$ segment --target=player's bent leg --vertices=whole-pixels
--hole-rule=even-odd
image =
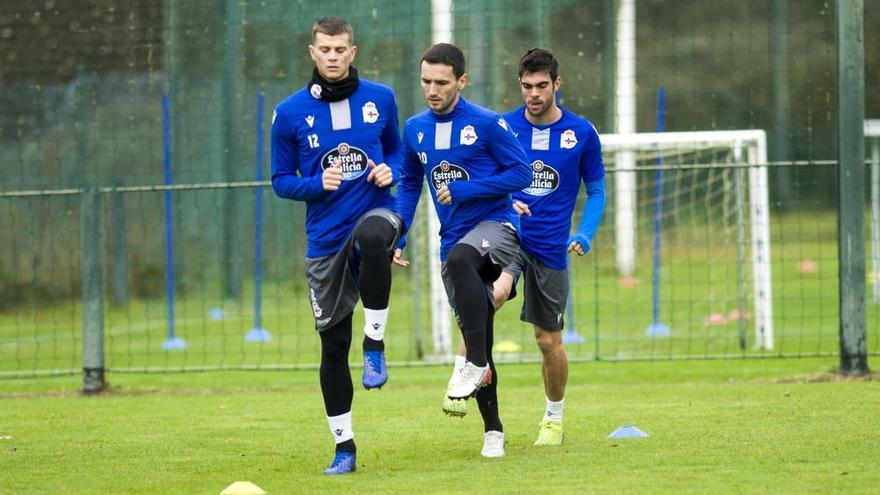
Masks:
[[[364,362],[362,382],[365,389],[380,388],[387,382],[388,375],[384,349],[384,336],[388,315],[388,306],[391,282],[391,267],[390,256],[392,245],[396,238],[396,229],[386,218],[379,216],[369,216],[359,223],[354,233],[355,244],[360,253],[359,280],[359,292],[364,307],[365,319],[363,348],[364,352]]]
[[[455,378],[447,394],[450,399],[465,399],[474,395],[478,389],[491,381],[491,372],[488,365],[485,346],[486,338],[486,324],[488,316],[487,310],[489,306],[485,285],[481,275],[484,259],[474,247],[466,244],[456,244],[449,253],[445,266],[453,287],[454,306],[456,309],[466,346],[466,362],[462,370]]]
[[[535,325],[535,333],[536,341],[542,353],[542,373],[544,384],[546,400],[545,412],[540,425],[538,437],[533,445],[540,446],[557,446],[562,444],[564,439],[563,426],[563,414],[564,396],[568,373],[568,360],[562,342],[562,331],[548,331]]]
[[[503,306],[510,297],[514,282],[514,276],[510,273],[506,272],[502,272],[498,279],[493,284],[494,307],[496,312]]]

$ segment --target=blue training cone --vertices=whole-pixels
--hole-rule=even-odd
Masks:
[[[622,426],[613,431],[607,438],[611,439],[628,438],[645,438],[650,436],[643,431],[634,426],[626,425],[627,426]]]
[[[271,341],[272,337],[270,332],[262,328],[253,328],[246,333],[245,340],[248,342],[264,342]]]
[[[178,337],[170,337],[163,343],[163,350],[179,350],[187,348],[186,341]]]
[[[562,340],[564,344],[582,344],[586,341],[585,337],[576,331],[571,329],[567,329],[563,334]]]
[[[667,337],[671,335],[671,328],[661,323],[654,323],[646,329],[646,336],[653,337]]]

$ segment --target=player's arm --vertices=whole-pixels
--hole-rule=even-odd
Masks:
[[[398,183],[400,179],[400,172],[402,165],[404,147],[399,133],[398,118],[398,108],[395,100],[392,94],[391,100],[389,117],[380,137],[385,161],[380,164],[374,164],[370,165],[371,169],[368,175],[367,180],[374,183],[377,187],[385,187],[392,186]]]
[[[299,151],[296,136],[284,116],[277,114],[273,118],[271,137],[271,164],[272,174],[271,179],[273,190],[278,196],[294,200],[305,201],[316,199],[326,194],[322,180],[322,175],[307,177],[300,177]]]
[[[404,150],[401,165],[401,175],[398,187],[398,192],[396,210],[403,220],[403,233],[397,248],[404,249],[406,242],[406,235],[413,221],[422,190],[424,172],[417,154],[409,145],[404,134]]]
[[[569,252],[573,251],[580,255],[584,255],[590,250],[592,242],[604,212],[606,201],[605,180],[603,178],[596,181],[586,182],[587,198],[584,204],[581,220],[577,230],[573,236],[569,239]]]
[[[532,173],[525,152],[508,127],[504,126],[497,122],[493,122],[487,125],[489,151],[500,167],[500,172],[487,177],[465,181],[456,181],[449,184],[452,201],[461,202],[482,198],[493,198],[506,195],[523,189],[529,186],[532,180]]]
[[[604,175],[605,173],[602,161],[601,147],[598,137],[594,132],[581,159],[580,168],[580,175],[586,185],[587,198],[584,204],[580,223],[574,235],[570,238],[568,251],[583,255],[589,251],[594,237],[604,212],[606,201],[606,195]]]

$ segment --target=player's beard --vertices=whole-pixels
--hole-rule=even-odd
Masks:
[[[529,114],[533,117],[539,118],[547,114],[550,110],[555,101],[555,94],[548,99],[542,102],[538,112],[533,112],[531,105],[526,105],[526,108]]]
[[[432,112],[442,115],[448,113],[456,102],[458,95],[454,94],[448,101],[444,101],[443,106],[437,109],[432,108]]]

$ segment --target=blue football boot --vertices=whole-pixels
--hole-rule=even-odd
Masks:
[[[353,473],[356,469],[356,455],[352,452],[340,451],[335,453],[335,457],[330,466],[324,470],[324,473],[330,475],[339,475]]]
[[[364,350],[364,362],[362,382],[365,389],[380,388],[388,381],[388,374],[384,351],[372,350]]]

